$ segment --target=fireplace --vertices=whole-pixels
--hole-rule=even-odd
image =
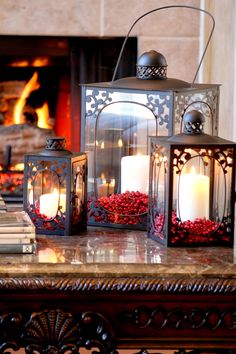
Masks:
[[[41,150],[45,143],[46,135],[66,136],[67,148],[79,152],[80,144],[80,83],[87,83],[111,80],[114,69],[124,38],[120,37],[78,37],[34,36],[6,36],[0,36],[0,131],[1,135],[0,144],[0,186],[2,195],[9,200],[22,197],[23,157],[25,153]],[[131,76],[135,74],[137,54],[137,38],[129,38],[124,53],[117,77]]]

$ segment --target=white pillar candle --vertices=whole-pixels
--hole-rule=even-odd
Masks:
[[[121,162],[121,193],[128,191],[137,191],[148,194],[149,184],[149,162],[150,160],[149,155],[134,155],[130,156],[126,156],[122,157]]]
[[[61,193],[59,198],[59,194],[55,189],[53,193],[42,194],[40,197],[39,206],[39,210],[40,214],[44,215],[48,218],[53,218],[57,215],[58,207],[58,206],[62,207],[60,208],[61,212],[65,212],[66,206],[66,195]]]
[[[179,186],[179,193],[178,197],[179,207],[179,216],[182,222],[188,220],[193,221],[197,218],[204,218],[209,219],[209,192],[210,188],[209,181],[209,177],[204,175],[198,174],[195,173],[194,166],[190,173],[184,173],[180,175]]]

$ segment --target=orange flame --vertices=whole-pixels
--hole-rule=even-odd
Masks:
[[[44,103],[44,105],[36,110],[36,111],[38,118],[38,124],[37,124],[39,128],[51,129],[49,128],[51,128],[50,124],[47,123],[47,118],[49,117],[49,113],[48,104],[46,103]]]
[[[50,61],[49,62],[49,58],[45,57],[39,57],[35,59],[32,62],[32,66],[36,67],[40,67],[49,65]]]
[[[14,117],[14,123],[17,124],[21,124],[22,122],[22,114],[24,106],[25,106],[26,100],[29,96],[31,92],[31,91],[35,90],[39,88],[39,85],[37,81],[38,77],[38,76],[37,72],[35,72],[32,77],[29,81],[24,88],[24,89],[21,96],[17,101],[14,107],[14,113],[13,111]]]
[[[15,124],[21,124],[24,122],[23,113],[24,108],[26,103],[26,100],[29,96],[32,91],[37,90],[40,86],[40,85],[37,80],[38,80],[38,74],[39,73],[35,72],[32,77],[25,86],[22,93],[20,98],[17,101],[14,107],[13,115],[14,123]],[[50,123],[49,125],[47,121],[49,117],[49,113],[48,104],[44,102],[44,105],[34,111],[37,113],[38,119],[38,127],[43,128],[51,128]]]
[[[16,67],[24,67],[29,66],[29,61],[27,60],[18,60],[16,61],[12,61],[9,65],[9,66]]]
[[[31,60],[25,59],[12,61],[9,65],[9,66],[16,67],[24,67],[28,66],[37,67],[47,66],[50,65],[50,61],[48,57],[38,57]]]

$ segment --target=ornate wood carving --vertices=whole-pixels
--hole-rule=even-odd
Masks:
[[[59,310],[54,310],[52,311],[44,311],[40,313],[33,313],[30,319],[26,324],[23,333],[23,339],[26,344],[26,353],[34,353],[35,351],[41,353],[62,353],[68,350],[71,352],[78,352],[81,341],[81,328],[74,320],[70,313],[65,313]]]
[[[180,349],[178,350],[173,352],[173,354],[208,354],[206,353],[213,354],[235,354],[230,349],[228,350],[224,349],[220,350],[207,350],[209,351],[203,350],[205,351],[197,349],[191,350]],[[149,354],[149,351],[145,349],[142,349],[138,352],[133,354]],[[163,354],[160,352],[156,353],[153,354]]]
[[[100,313],[85,312],[74,316],[70,313],[67,313],[60,310],[43,310],[45,311],[33,313],[31,316],[24,315],[20,313],[8,313],[0,316],[0,353],[10,349],[17,350],[23,347],[27,354],[38,353],[52,354],[73,353],[79,353],[80,348],[87,348],[85,349],[97,348],[97,353],[110,354],[116,354],[114,337],[111,330],[111,325]]]
[[[23,318],[21,314],[19,313],[7,313],[0,316],[0,353],[4,352],[8,349],[18,350],[22,347],[21,342],[21,336],[23,325]]]
[[[13,291],[17,290],[25,292],[30,291],[56,291],[70,293],[84,293],[92,291],[99,293],[103,292],[110,293],[134,293],[138,291],[142,293],[153,293],[186,294],[223,294],[227,295],[236,293],[236,278],[200,278],[190,278],[182,277],[184,278],[171,277],[157,278],[156,276],[148,278],[136,277],[117,277],[101,277],[97,278],[91,277],[71,277],[66,277],[40,278],[35,277],[31,278],[8,277],[10,278],[0,278],[0,288],[1,292],[6,291]]]
[[[212,330],[223,328],[229,330],[236,330],[236,307],[226,307],[223,311],[217,307],[210,306],[206,308],[195,307],[188,310],[181,307],[176,307],[172,309],[165,308],[164,306],[158,306],[154,308],[141,306],[135,308],[131,313],[127,312],[122,315],[125,322],[129,321],[137,327],[141,329],[145,329],[149,327],[154,328],[159,331],[166,328],[183,329],[191,329],[193,330],[201,328],[206,328]]]

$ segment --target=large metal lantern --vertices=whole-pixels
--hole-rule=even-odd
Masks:
[[[72,153],[65,149],[65,139],[60,137],[47,138],[46,149],[37,154],[26,154],[24,160],[25,167],[24,172],[24,196],[23,194],[24,209],[30,216],[36,227],[36,232],[40,234],[70,235],[78,232],[86,228],[87,223],[86,216],[86,196],[87,174],[87,161],[86,154],[82,153]]]
[[[219,94],[219,85],[197,84],[167,77],[167,63],[165,57],[160,53],[152,50],[140,56],[138,60],[136,77],[131,77],[115,80],[116,68],[112,81],[82,85],[82,97],[81,104],[82,108],[81,129],[81,150],[88,154],[88,225],[94,225],[146,229],[147,222],[148,200],[149,162],[148,136],[169,136],[180,132],[180,117],[183,112],[188,111],[190,106],[203,112],[206,119],[205,132],[217,134]],[[212,115],[213,119],[207,119]]]
[[[168,246],[233,246],[234,228],[234,210],[236,151],[236,144],[230,141],[203,133],[203,124],[204,118],[201,112],[194,110],[185,115],[183,121],[184,125],[183,132],[170,138],[158,137],[151,138],[151,158],[149,204],[148,236],[161,243]]]

